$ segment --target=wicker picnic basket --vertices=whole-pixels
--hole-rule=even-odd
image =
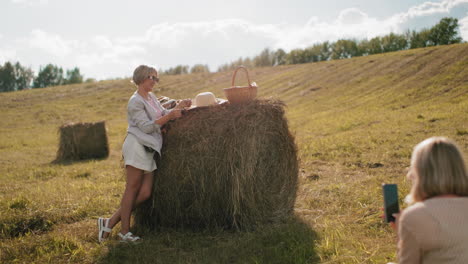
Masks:
[[[247,69],[243,66],[240,66],[234,71],[232,79],[232,86],[229,88],[224,88],[224,93],[229,102],[234,103],[240,103],[250,101],[256,98],[257,92],[257,88],[258,88],[255,82],[251,83]],[[245,71],[247,78],[248,82],[248,86],[234,86],[237,72],[239,69],[243,69]]]

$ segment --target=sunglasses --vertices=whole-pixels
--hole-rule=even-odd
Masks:
[[[159,78],[156,76],[148,76],[148,79],[150,79],[156,82],[159,82]]]

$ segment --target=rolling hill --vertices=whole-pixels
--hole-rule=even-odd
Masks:
[[[405,176],[413,146],[427,137],[439,135],[452,138],[468,154],[468,44],[458,44],[316,63],[250,69],[250,79],[259,85],[259,97],[277,99],[286,102],[290,129],[295,135],[301,161],[300,182],[294,217],[286,223],[260,228],[254,232],[215,231],[203,233],[175,230],[163,230],[157,234],[147,234],[145,242],[137,247],[122,246],[117,243],[97,244],[95,220],[99,215],[108,215],[118,206],[125,182],[121,166],[121,148],[126,132],[126,102],[135,89],[128,79],[55,87],[0,94],[0,262],[115,263],[350,263],[380,263],[395,260],[395,235],[380,219],[382,199],[380,186],[383,182],[399,184],[400,198],[404,197],[410,188]],[[93,122],[106,120],[111,153],[108,159],[77,162],[69,164],[53,164],[58,146],[58,127],[67,122]],[[199,92],[210,91],[223,98],[222,89],[231,86],[232,72],[222,72],[172,76],[163,75],[155,93],[173,98],[192,98]],[[247,81],[240,71],[235,84],[241,85]]]

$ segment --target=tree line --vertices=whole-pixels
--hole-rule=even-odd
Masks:
[[[420,31],[408,31],[403,34],[399,34],[391,33],[387,35],[375,37],[369,40],[344,39],[340,39],[335,42],[326,41],[322,43],[318,43],[304,49],[296,49],[292,50],[288,53],[281,49],[275,50],[265,49],[259,54],[251,58],[240,58],[230,63],[224,64],[218,67],[217,72],[233,70],[241,65],[248,67],[259,67],[283,65],[315,62],[349,58],[359,56],[365,56],[375,54],[411,49],[433,46],[453,44],[462,42],[462,38],[458,34],[458,19],[454,18],[446,17],[440,20],[436,25],[429,29],[423,29]],[[189,66],[180,65],[163,72],[167,74],[185,74],[189,73]],[[190,72],[194,72],[195,65]],[[208,71],[207,65],[206,70]]]
[[[22,66],[19,62],[13,63],[9,62],[5,62],[3,66],[0,64],[0,92],[18,91],[33,88],[41,88],[51,86],[82,83],[84,78],[78,67],[64,71],[63,68],[55,65],[49,64],[45,66],[41,66],[37,76],[34,76],[34,72],[28,67]],[[93,81],[91,78],[86,81]]]
[[[181,74],[196,73],[206,73],[210,72],[209,67],[208,65],[200,64],[195,64],[195,65],[191,67],[188,65],[178,65],[174,67],[172,67],[166,70],[159,70],[162,74],[175,75]]]
[[[259,55],[250,58],[242,58],[227,64],[221,65],[218,69],[218,71],[232,70],[241,65],[249,67],[258,67],[282,65],[306,63],[339,59],[344,59],[359,56],[365,56],[375,54],[411,49],[434,46],[461,43],[462,39],[458,34],[458,19],[446,17],[440,20],[438,24],[429,29],[423,29],[419,32],[412,30],[402,34],[391,33],[382,37],[378,36],[368,40],[340,39],[335,42],[328,42],[318,43],[304,49],[295,49],[287,53],[282,49],[274,51],[265,48]]]

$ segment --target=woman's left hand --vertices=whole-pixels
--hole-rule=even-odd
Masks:
[[[396,221],[392,222],[389,223],[392,229],[396,232],[398,232],[398,226],[399,218],[401,213],[396,213],[392,215],[395,219],[395,220]]]
[[[187,107],[190,107],[192,103],[191,100],[192,99],[183,99],[185,100],[180,101],[178,105],[174,108],[179,109],[183,109]]]
[[[398,224],[399,218],[401,214],[401,212],[397,213],[392,214],[392,215],[395,219],[395,221],[392,221],[388,223],[392,229],[396,232],[398,232]],[[383,213],[380,217],[380,218],[385,219],[385,215]],[[384,208],[381,208],[381,211],[384,211]]]

